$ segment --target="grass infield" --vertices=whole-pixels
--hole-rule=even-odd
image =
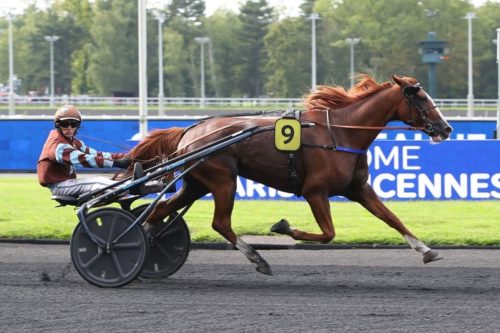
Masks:
[[[428,244],[439,245],[500,245],[500,200],[494,201],[435,201],[387,202],[387,206],[400,218],[411,231]],[[49,190],[38,185],[36,175],[22,176],[12,176],[0,175],[0,238],[61,239],[69,239],[78,221],[73,207],[65,207],[55,208],[56,203],[51,200]],[[236,201],[233,213],[233,228],[238,235],[271,235],[269,228],[282,218],[286,218],[292,226],[312,232],[320,232],[306,202],[275,201]],[[331,209],[336,233],[335,244],[404,244],[403,238],[394,230],[373,216],[358,204],[349,202],[331,202]],[[193,241],[223,241],[222,237],[211,228],[213,205],[212,200],[198,200],[185,216]],[[139,199],[134,206],[146,202]]]

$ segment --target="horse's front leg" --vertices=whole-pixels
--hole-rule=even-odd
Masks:
[[[237,249],[241,251],[247,258],[248,260],[257,265],[256,270],[261,273],[267,275],[273,275],[272,271],[269,265],[266,260],[262,258],[258,252],[250,245],[242,240],[241,238],[237,237],[235,243],[233,243]]]
[[[215,207],[212,225],[213,229],[215,230],[234,245],[239,250],[246,256],[249,261],[257,265],[256,270],[261,273],[267,275],[273,275],[269,265],[252,246],[248,244],[236,235],[231,226],[231,215],[234,204],[234,197],[236,189],[236,183],[225,182],[212,192],[214,199]]]
[[[304,197],[309,204],[314,217],[322,232],[321,234],[312,233],[293,228],[289,224],[286,220],[282,220],[271,227],[271,231],[274,232],[288,235],[297,240],[314,241],[324,243],[330,242],[335,237],[335,233],[332,221],[328,196],[325,194],[316,193],[309,195],[304,193]]]
[[[397,230],[405,239],[411,248],[423,254],[423,261],[426,263],[438,260],[443,258],[436,251],[432,250],[414,235],[401,221],[398,217],[387,208],[369,184],[364,184],[359,190],[353,191],[346,195],[347,198],[351,200],[359,203],[370,212],[377,217],[382,220],[391,227]]]

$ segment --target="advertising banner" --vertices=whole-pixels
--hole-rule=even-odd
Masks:
[[[381,198],[388,200],[492,200],[500,198],[500,140],[487,139],[493,123],[460,122],[458,126],[454,123],[455,130],[453,138],[437,145],[431,144],[423,134],[418,132],[383,132],[370,148],[367,156],[370,170],[370,183]],[[53,127],[52,122],[47,120],[6,120],[0,122],[0,172],[36,172],[36,163],[43,145],[48,134]],[[78,135],[87,145],[99,150],[111,152],[127,151],[137,143],[138,124],[137,120],[87,120],[83,125]],[[290,193],[284,193],[240,177],[238,180],[237,199],[264,200],[286,199],[291,200],[303,200]],[[193,123],[193,120],[149,121],[149,128],[185,127]]]
[[[370,175],[369,182],[380,197],[386,200],[488,200],[500,199],[500,141],[491,140],[469,141],[452,140],[437,144],[432,144],[427,141],[401,141],[388,140],[377,141],[371,146],[367,156],[369,165]],[[278,199],[301,200],[294,195],[289,193],[280,192],[249,180],[238,178],[237,199],[247,199],[274,200]]]

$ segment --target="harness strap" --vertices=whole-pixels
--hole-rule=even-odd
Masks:
[[[297,196],[301,196],[301,188],[302,188],[300,179],[297,172],[296,167],[296,163],[295,154],[293,153],[289,153],[288,156],[288,177],[293,186],[296,190],[297,191],[294,191]]]
[[[340,146],[327,145],[315,144],[311,144],[303,143],[302,146],[306,148],[320,148],[326,150],[335,151],[339,151],[351,153],[360,154],[365,154],[369,151],[367,150],[359,149],[346,147]]]
[[[353,148],[344,147],[340,146],[337,146],[335,150],[337,151],[341,151],[350,153],[359,154],[367,154],[368,150],[359,149]]]
[[[336,145],[333,132],[331,126],[330,121],[330,117],[329,110],[331,109],[326,109],[326,115],[327,125],[328,131],[330,135],[329,134],[332,144],[332,146],[335,150],[336,146]]]

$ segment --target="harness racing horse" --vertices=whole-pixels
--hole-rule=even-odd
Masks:
[[[256,270],[265,274],[272,275],[270,267],[257,251],[235,234],[231,227],[231,218],[238,175],[282,191],[301,194],[308,203],[322,233],[313,233],[293,228],[284,219],[274,225],[270,231],[291,236],[294,240],[330,242],[335,236],[330,209],[329,197],[339,195],[359,203],[374,215],[399,232],[413,249],[423,254],[424,264],[441,258],[438,253],[427,246],[420,240],[385,206],[368,182],[367,149],[388,122],[399,120],[409,125],[406,129],[418,129],[429,135],[434,142],[440,142],[448,138],[452,130],[430,97],[420,86],[414,78],[393,76],[394,84],[387,82],[379,84],[371,77],[363,75],[355,86],[347,91],[341,87],[320,86],[305,98],[306,111],[301,114],[300,122],[315,125],[302,128],[300,149],[293,154],[293,171],[296,175],[295,181],[291,181],[289,153],[278,151],[274,145],[274,130],[260,132],[211,155],[202,163],[184,176],[182,188],[170,198],[159,202],[144,224],[146,231],[151,233],[155,225],[174,212],[189,205],[206,194],[212,193],[215,205],[212,227],[257,265]],[[241,130],[256,126],[272,128],[278,117],[238,116],[209,118],[188,129],[176,128],[155,131],[141,142],[129,153],[129,157],[136,159],[150,159],[161,153],[164,158],[182,155],[213,141]]]

